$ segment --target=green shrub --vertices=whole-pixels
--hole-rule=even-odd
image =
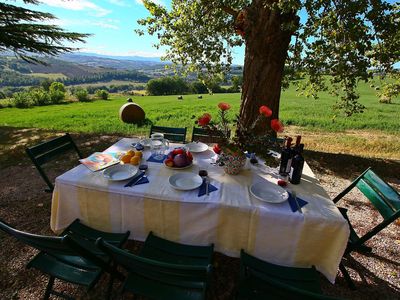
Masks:
[[[75,95],[78,100],[78,101],[83,102],[88,102],[92,100],[89,98],[88,91],[86,89],[82,88],[77,88],[75,91]]]
[[[66,92],[64,84],[59,82],[52,82],[49,88],[50,97],[51,99],[51,103],[56,104],[57,104],[64,100],[65,98],[65,92]]]
[[[95,94],[98,99],[107,100],[108,100],[109,96],[109,95],[108,91],[107,91],[103,89],[101,90],[96,90]]]
[[[33,101],[29,92],[18,92],[13,94],[13,100],[12,100],[16,108],[25,108],[32,107],[33,105]]]
[[[52,102],[51,101],[49,93],[42,88],[34,88],[27,93],[29,93],[33,103],[33,105],[41,106],[48,105]]]

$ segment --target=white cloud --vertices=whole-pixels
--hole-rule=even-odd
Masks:
[[[102,18],[98,19],[94,20],[96,21],[77,19],[61,19],[51,20],[43,22],[43,23],[51,25],[56,25],[61,27],[70,26],[86,26],[88,27],[93,26],[105,28],[109,29],[118,30],[120,29],[119,24],[120,24],[120,20],[113,19],[107,18]]]
[[[99,17],[102,17],[112,12],[97,5],[90,1],[86,0],[73,0],[69,1],[55,0],[41,0],[41,2],[50,6],[63,8],[66,9],[79,11],[81,10],[85,10],[89,12],[89,14]]]
[[[162,1],[164,0],[152,0],[153,2],[159,5],[166,6],[164,2]],[[143,1],[141,0],[135,0],[136,2],[137,3],[143,5]]]
[[[108,0],[110,3],[118,6],[126,7],[130,7],[131,5],[122,0]]]
[[[105,50],[106,46],[103,45],[101,46],[85,48],[81,48],[80,51],[81,52],[95,53],[97,54],[113,56],[131,56],[152,57],[160,57],[165,54],[163,53],[165,52],[157,51],[148,51],[150,52],[144,51],[133,51],[135,50],[129,51],[113,51]]]

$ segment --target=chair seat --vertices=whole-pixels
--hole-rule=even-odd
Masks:
[[[125,282],[123,287],[124,291],[129,291],[135,294],[144,295],[152,299],[158,299],[162,300],[167,299],[192,300],[200,300],[204,299],[205,291],[205,286],[203,282],[193,282],[187,283],[193,286],[197,286],[200,288],[191,288],[185,287],[168,284],[161,282],[155,282],[154,279],[151,279],[141,276],[137,273],[130,273]]]
[[[153,259],[164,262],[176,264],[209,266],[212,263],[213,245],[207,246],[195,246],[182,244],[170,241],[156,236],[150,232],[139,255],[146,258]]]
[[[65,263],[58,259],[43,252],[41,252],[33,258],[27,265],[28,268],[32,267],[37,269],[49,275],[65,281],[89,287],[93,286],[97,281],[102,273],[102,269],[95,265],[85,260],[78,256],[63,256],[63,260],[71,262],[69,263]]]

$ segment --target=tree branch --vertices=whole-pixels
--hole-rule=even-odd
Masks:
[[[225,12],[231,15],[236,18],[237,14],[238,16],[238,11],[237,11],[230,7],[226,6],[221,6],[220,8]]]

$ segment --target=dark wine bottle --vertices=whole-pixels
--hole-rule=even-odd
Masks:
[[[299,144],[298,149],[297,147],[297,152],[294,156],[292,162],[291,169],[289,177],[289,181],[293,184],[299,184],[301,179],[302,174],[304,165],[304,158],[302,154],[304,148],[304,144]]]
[[[286,147],[283,148],[281,154],[281,161],[279,170],[279,174],[282,175],[288,175],[290,171],[292,160],[292,153],[291,144],[293,139],[290,137],[288,137],[286,141]]]
[[[301,135],[298,135],[296,138],[295,146],[293,148],[293,156],[297,154],[298,152],[299,154],[299,150],[301,139]]]

